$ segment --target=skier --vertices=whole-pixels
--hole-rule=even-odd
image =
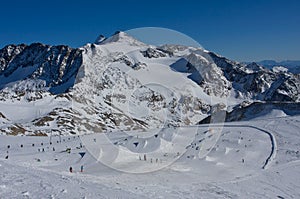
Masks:
[[[72,167],[69,168],[70,173],[74,172],[73,171]]]
[[[83,172],[83,165],[81,165],[81,172]]]

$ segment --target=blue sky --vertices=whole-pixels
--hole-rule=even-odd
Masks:
[[[93,42],[99,34],[109,36],[117,30],[125,30],[142,27],[160,27],[172,29],[183,33],[191,37],[198,42],[205,48],[232,59],[240,61],[256,61],[264,59],[287,60],[300,60],[300,1],[294,0],[285,1],[273,0],[258,1],[260,0],[242,1],[235,0],[177,1],[150,0],[138,1],[107,1],[87,0],[83,1],[59,0],[44,1],[38,0],[7,0],[0,3],[0,16],[1,20],[0,31],[0,48],[11,43],[25,43],[40,42],[48,44],[66,44],[76,48],[88,42]]]

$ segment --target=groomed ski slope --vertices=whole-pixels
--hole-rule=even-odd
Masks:
[[[136,132],[130,132],[128,136],[122,132],[114,132],[107,136],[114,144],[115,149],[124,149],[117,151],[105,151],[103,134],[97,134],[79,137],[52,137],[50,142],[50,137],[0,136],[0,198],[7,198],[146,198],[300,198],[300,181],[299,170],[300,166],[299,141],[300,116],[266,119],[258,121],[227,123],[223,128],[217,143],[211,142],[207,126],[182,128],[176,132],[180,138],[181,131],[191,139],[178,139],[176,143],[178,147],[165,153],[171,140],[167,133],[154,133],[157,137],[150,136],[154,132],[136,137]],[[202,148],[208,149],[208,153],[200,158],[199,154]],[[187,149],[184,153],[176,154],[183,148]],[[80,152],[86,152],[85,156],[81,159]],[[143,154],[147,154],[147,161],[143,160]],[[84,171],[80,173],[80,167],[84,165]],[[73,169],[73,173],[68,172],[71,165]],[[71,153],[66,152],[66,148],[71,148]],[[141,171],[134,175],[134,171]],[[7,153],[9,157],[5,159]],[[132,172],[123,172],[119,170]]]

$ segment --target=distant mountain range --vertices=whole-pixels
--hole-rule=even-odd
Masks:
[[[273,60],[262,60],[264,61],[256,62],[256,63],[265,67],[269,69],[280,70],[285,70],[292,73],[297,74],[299,74],[300,72],[300,60],[289,60],[277,62]]]
[[[271,70],[262,66],[272,62],[256,63],[239,63],[203,49],[178,45],[172,45],[154,46],[143,43],[123,32],[117,32],[110,37],[99,36],[95,43],[90,43],[78,49],[74,49],[64,45],[52,46],[36,43],[29,45],[9,45],[0,50],[0,133],[7,134],[43,135],[56,134],[79,134],[120,130],[146,130],[164,127],[193,125],[215,113],[221,110],[234,111],[239,107],[244,107],[258,101],[272,103],[296,103],[300,101],[300,74],[292,74],[283,68],[275,67]],[[271,106],[280,109],[283,106]],[[261,105],[258,110],[262,109]]]

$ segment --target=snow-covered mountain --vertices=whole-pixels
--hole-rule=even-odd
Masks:
[[[257,64],[256,63],[244,64],[232,61],[214,54],[215,53],[210,52],[211,57],[215,62],[223,71],[225,76],[228,80],[232,82],[233,88],[238,97],[243,97],[247,96],[249,99],[253,99],[265,101],[290,101],[294,102],[299,101],[300,76],[286,72],[282,71],[272,71]]]
[[[244,102],[233,108],[232,112],[227,112],[225,122],[242,121],[258,120],[271,119],[290,116],[300,115],[300,103],[278,102],[256,102],[250,103]],[[208,117],[199,122],[199,124],[207,124],[211,122],[211,118],[209,115]]]
[[[109,38],[100,35],[94,43],[88,44],[78,49],[74,49],[67,46],[51,46],[37,43],[29,45],[9,45],[0,50],[0,129],[2,133],[11,134],[78,134],[108,131],[119,129],[126,130],[142,130],[159,128],[167,126],[183,126],[196,124],[216,110],[230,110],[245,101],[265,101],[270,102],[277,101],[294,103],[300,101],[300,76],[283,70],[270,70],[254,63],[244,64],[229,60],[212,52],[198,48],[176,45],[153,46],[144,43],[123,32],[117,32]]]
[[[295,61],[290,60],[282,61],[278,62],[273,60],[264,60],[256,63],[259,64],[269,69],[275,70],[275,71],[279,69],[288,71],[294,74],[299,74],[300,72],[300,61],[298,60],[293,60]]]

